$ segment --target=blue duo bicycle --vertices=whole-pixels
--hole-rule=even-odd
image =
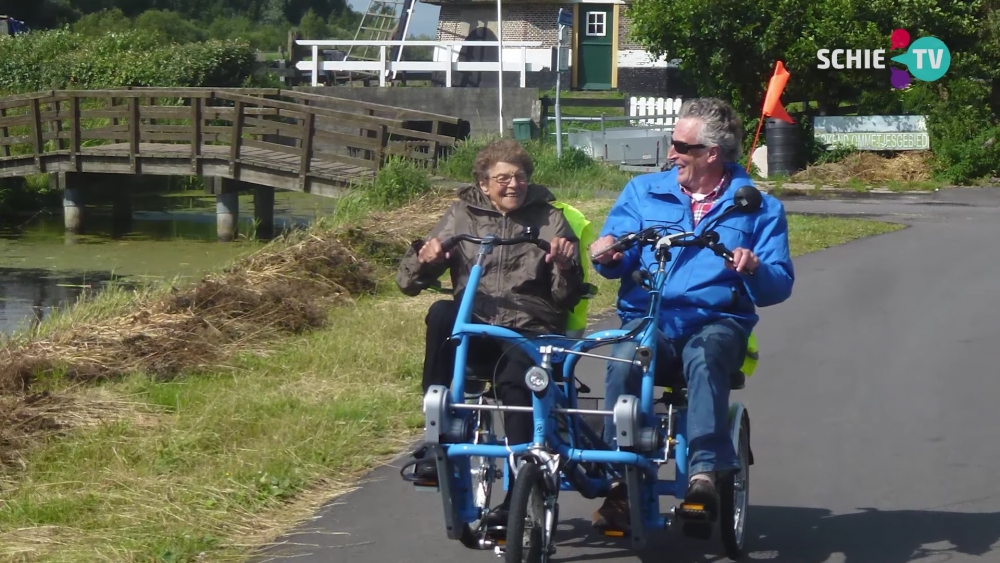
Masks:
[[[451,386],[431,386],[424,397],[425,431],[424,459],[436,462],[438,479],[430,488],[441,494],[447,537],[474,549],[492,549],[509,562],[541,562],[555,553],[553,534],[558,522],[558,498],[561,491],[574,491],[589,499],[606,496],[612,483],[623,479],[627,485],[630,525],[628,531],[608,529],[602,533],[612,537],[629,535],[634,549],[643,549],[649,533],[681,523],[686,536],[709,539],[714,522],[703,506],[683,503],[688,481],[688,454],[686,436],[686,389],[665,388],[661,400],[654,400],[656,364],[655,321],[660,315],[661,292],[673,248],[703,247],[730,261],[733,257],[712,228],[731,213],[753,213],[762,205],[759,190],[745,185],[736,192],[733,204],[699,233],[671,231],[671,227],[654,226],[621,236],[612,246],[590,258],[634,247],[654,247],[655,264],[632,275],[651,295],[643,322],[631,330],[618,329],[595,332],[579,339],[554,334],[528,338],[504,327],[472,323],[472,310],[484,258],[497,246],[534,243],[548,252],[548,244],[529,229],[524,236],[507,239],[458,235],[441,242],[445,252],[462,242],[479,244],[479,251],[462,298],[451,337],[458,342]],[[740,464],[739,471],[718,479],[720,537],[727,556],[735,560],[743,554],[749,486],[749,467],[753,462],[748,411],[740,402],[731,402],[729,414],[731,436]],[[488,401],[491,367],[474,365],[468,358],[469,338],[488,335],[522,347],[536,362],[524,375],[533,396],[531,408],[501,405]],[[630,362],[642,368],[641,396],[623,395],[606,410],[578,408],[578,394],[590,392],[575,376],[575,366],[581,357]],[[510,444],[496,439],[491,411],[530,411],[535,421],[532,443]],[[488,523],[492,485],[499,477],[496,460],[504,460],[505,487],[510,466],[516,473],[504,535]],[[634,359],[618,359],[593,353],[594,348],[631,341],[638,345]],[[602,440],[595,419],[613,422],[617,444],[613,448]],[[661,495],[682,500],[665,515],[658,509]],[[674,462],[675,479],[659,479],[658,468]],[[731,375],[731,389],[743,389],[745,374],[738,372]],[[422,288],[440,287],[437,280],[424,280]]]

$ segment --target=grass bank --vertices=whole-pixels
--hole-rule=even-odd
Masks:
[[[7,343],[0,350],[6,391],[0,395],[0,447],[5,459],[0,478],[0,558],[13,561],[87,562],[92,561],[239,561],[254,548],[273,540],[325,501],[350,489],[365,472],[396,454],[421,428],[419,388],[424,313],[436,296],[402,297],[392,284],[392,263],[409,240],[425,235],[451,200],[426,191],[426,180],[402,165],[347,204],[339,217],[264,248],[191,286],[164,286],[138,293],[110,292],[43,324],[41,331]],[[789,221],[795,255],[898,228],[888,224],[838,218],[793,216]],[[614,201],[606,196],[564,196],[599,224]],[[602,291],[591,307],[595,316],[614,303],[614,282],[593,277]],[[415,195],[420,198],[406,207],[389,209]]]

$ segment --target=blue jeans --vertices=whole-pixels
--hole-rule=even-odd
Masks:
[[[654,382],[659,386],[678,386],[685,383],[688,390],[687,424],[686,437],[688,441],[689,475],[702,472],[738,469],[739,465],[731,439],[729,424],[730,375],[740,369],[746,353],[747,335],[741,326],[733,320],[724,319],[703,326],[687,338],[673,341],[667,339],[657,328],[656,339],[656,359],[657,367]],[[606,380],[605,405],[612,405],[621,394],[641,395],[642,368],[621,362],[608,361]],[[618,358],[633,360],[637,343],[627,342],[613,345],[611,355]],[[614,423],[607,417],[603,434],[603,440],[614,448]],[[640,318],[625,324],[622,328],[628,330],[640,323]]]

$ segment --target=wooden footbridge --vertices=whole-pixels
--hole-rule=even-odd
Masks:
[[[0,178],[54,172],[144,174],[219,177],[283,189],[334,196],[350,185],[371,180],[391,155],[434,163],[443,150],[453,146],[458,136],[458,118],[328,96],[278,89],[128,88],[124,89],[47,91],[0,99]]]
[[[205,185],[218,196],[255,187],[272,189],[292,190],[331,197],[341,196],[346,188],[370,182],[393,155],[432,167],[463,135],[461,122],[454,117],[322,95],[279,89],[126,88],[102,90],[54,90],[0,98],[0,178],[49,173],[64,191],[64,207],[83,206],[71,179],[90,174],[199,176],[216,180]],[[71,219],[67,214],[67,230],[80,221]]]

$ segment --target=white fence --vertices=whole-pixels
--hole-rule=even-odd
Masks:
[[[639,125],[666,125],[672,128],[676,121],[676,117],[679,113],[683,100],[679,98],[630,97],[629,116],[655,116],[648,119],[637,120]]]
[[[312,86],[318,86],[320,72],[328,71],[341,72],[370,72],[379,74],[380,86],[385,86],[387,77],[400,71],[423,72],[445,72],[446,87],[452,87],[452,72],[499,72],[499,61],[470,62],[457,60],[462,47],[499,47],[499,41],[417,41],[331,40],[297,40],[296,44],[313,48],[311,60],[297,61],[296,68],[302,71],[312,71]],[[541,48],[542,41],[525,42],[503,41],[503,72],[519,72],[521,88],[526,86],[526,72],[542,71],[542,66],[529,60],[528,48]],[[378,60],[372,61],[357,60],[339,61],[323,61],[319,53],[320,47],[337,47],[349,47],[372,46],[379,47],[380,55]],[[390,47],[432,46],[436,49],[435,61],[395,61],[388,58]]]

